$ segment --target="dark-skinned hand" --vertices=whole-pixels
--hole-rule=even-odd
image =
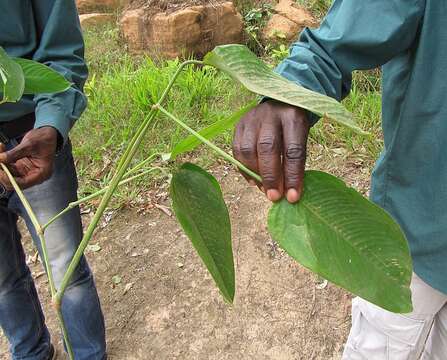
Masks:
[[[306,155],[307,140],[310,127],[307,118],[306,112],[300,108],[272,100],[260,104],[244,116],[237,125],[233,142],[233,153],[235,158],[262,177],[262,184],[257,184],[259,188],[265,192],[268,199],[274,202],[278,201],[285,196],[289,202],[294,203],[298,202],[302,194]],[[242,174],[252,185],[257,182],[243,173]]]
[[[58,131],[50,126],[31,130],[27,132],[18,146],[6,152],[4,145],[0,144],[0,163],[7,165],[21,189],[25,189],[41,183],[51,177],[53,169],[58,139]],[[6,189],[12,190],[12,186],[6,174],[0,170],[0,183],[4,185]]]

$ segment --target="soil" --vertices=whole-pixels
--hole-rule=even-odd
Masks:
[[[165,188],[158,191],[159,206],[146,209],[128,209],[117,212],[96,234],[93,243],[101,245],[101,251],[86,254],[95,274],[107,325],[109,359],[149,359],[224,360],[228,359],[285,360],[339,359],[350,325],[350,295],[333,285],[319,286],[323,281],[297,264],[272,242],[265,225],[269,204],[256,188],[248,187],[237,173],[220,164],[212,171],[222,184],[224,195],[232,216],[234,253],[237,270],[237,292],[234,306],[229,306],[224,302],[186,237],[170,213]],[[310,167],[328,171],[342,177],[359,190],[367,192],[369,164],[340,150],[328,151],[314,147]],[[54,338],[58,338],[56,321],[50,308],[46,277],[42,273],[41,263],[30,263],[47,316],[49,326]],[[0,335],[0,359],[8,360],[6,339]],[[34,254],[29,238],[25,238],[25,246],[29,255]],[[117,274],[122,281],[115,285],[112,279]]]

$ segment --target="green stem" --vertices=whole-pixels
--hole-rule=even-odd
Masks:
[[[257,181],[262,183],[262,178],[257,174],[246,167],[246,166],[221,149],[197,132],[191,128],[179,119],[172,114],[166,110],[161,106],[157,105],[153,107],[156,108],[162,113],[174,121],[179,125],[189,132],[203,143],[207,145],[226,160]]]
[[[47,273],[53,304],[55,307],[65,342],[65,343],[70,359],[74,359],[73,352],[64,320],[61,312],[60,303],[58,304],[55,300],[57,292],[47,250],[44,232],[44,228],[40,224],[31,206],[9,170],[5,165],[1,163],[2,170],[5,172],[15,191],[23,205],[38,235],[41,247],[44,266]]]
[[[104,194],[108,190],[109,186],[108,186],[96,192],[76,201],[71,203],[63,210],[48,221],[43,227],[44,231],[47,228],[58,219],[74,208],[84,203],[92,200]],[[136,179],[146,175],[156,170],[164,171],[158,167],[154,167],[141,173],[131,177],[126,178],[126,179],[121,181],[118,186],[124,185]],[[134,168],[127,172],[128,173],[122,177],[126,177],[136,171],[136,169],[140,164]]]
[[[160,153],[155,153],[150,156],[132,168],[128,171],[127,172],[124,176],[126,178],[132,174],[136,172],[149,163],[156,157],[160,155]]]
[[[87,229],[62,281],[61,286],[56,295],[56,299],[59,303],[63,296],[71,278],[99,222],[113,194],[120,182],[125,172],[137,150],[143,138],[149,127],[149,125],[157,113],[157,106],[163,103],[169,92],[183,68],[188,65],[203,65],[201,61],[190,60],[181,64],[175,73],[156,105],[153,106],[148,116],[137,131],[119,162],[114,176],[111,181],[91,222]]]
[[[201,61],[192,60],[188,60],[179,65],[178,69],[176,71],[165,89],[162,94],[157,104],[158,105],[162,104],[166,98],[168,94],[178,77],[184,68],[189,65],[201,65],[205,64]],[[140,126],[135,135],[132,139],[125,151],[118,164],[116,170],[117,173],[123,164],[123,163],[129,154],[129,152],[132,148],[139,134],[144,130],[144,121]]]
[[[75,360],[73,350],[71,344],[69,340],[68,333],[62,313],[60,304],[58,305],[54,304],[57,316],[61,329],[62,329],[63,337],[66,349],[70,360]]]
[[[56,300],[60,303],[72,276],[76,269],[88,244],[91,239],[96,228],[114,193],[124,175],[126,170],[139,147],[148,129],[151,122],[157,113],[157,110],[152,109],[144,123],[144,127],[140,131],[136,133],[132,142],[131,149],[125,153],[124,160],[120,161],[120,165],[112,179],[110,184],[105,193],[91,222],[88,227],[74,256],[64,276],[59,290],[56,295]]]
[[[190,60],[183,62],[178,68],[174,74],[168,85],[162,94],[158,102],[157,101],[157,105],[161,105],[164,101],[175,82],[177,78],[184,68],[189,65],[204,65],[204,62],[195,60]]]

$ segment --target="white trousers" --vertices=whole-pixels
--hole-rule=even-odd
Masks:
[[[352,308],[352,326],[342,359],[349,360],[447,360],[447,295],[434,289],[420,279],[417,275],[413,275],[411,287],[414,312],[407,314],[395,314],[382,309],[360,298],[353,299]]]

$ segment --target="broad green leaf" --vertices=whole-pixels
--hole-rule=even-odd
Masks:
[[[21,67],[25,77],[25,84],[24,93],[27,94],[54,93],[62,92],[68,89],[71,85],[62,75],[45,65],[31,60],[20,58],[14,58],[14,61]]]
[[[318,93],[311,91],[292,82],[276,73],[263,62],[244,45],[227,45],[219,46],[205,56],[204,62],[221,70],[228,74],[234,79],[239,82],[252,92],[286,103],[306,109],[320,116],[324,116],[357,132],[363,134],[368,134],[357,126],[351,113],[344,108],[344,106],[334,99]]]
[[[412,262],[407,241],[401,229],[389,214],[335,177],[326,173],[315,171],[306,171],[303,196],[298,204],[292,205],[285,200],[273,205],[269,213],[268,228],[274,240],[293,258],[307,268],[328,280],[373,303],[392,312],[405,313],[412,311],[410,284],[412,273]]]
[[[0,99],[0,103],[3,102],[17,102],[22,97],[24,89],[24,75],[21,67],[12,60],[2,47],[0,47],[0,93],[2,93],[2,99]]]
[[[175,214],[183,229],[191,241],[194,247],[212,276],[225,299],[229,302],[233,302],[235,291],[235,276],[231,238],[231,224],[227,208],[223,199],[219,184],[214,177],[196,165],[186,163],[174,174],[171,183],[170,193]]]
[[[253,101],[238,111],[233,114],[229,117],[216,122],[209,126],[199,131],[202,136],[209,140],[221,134],[228,129],[233,128],[245,114],[255,107],[258,101]],[[191,135],[186,138],[177,144],[173,149],[170,155],[170,159],[174,160],[178,155],[191,151],[202,143],[195,136]]]

